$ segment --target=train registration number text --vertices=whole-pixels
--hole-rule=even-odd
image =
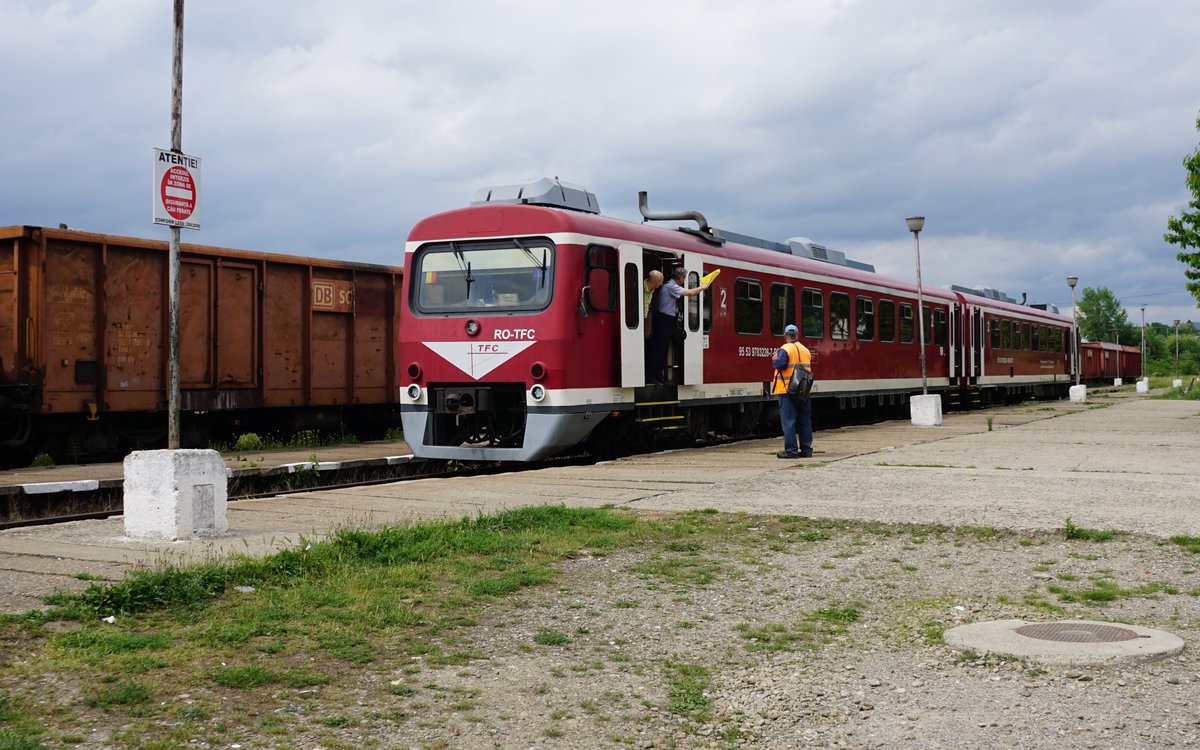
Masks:
[[[738,357],[773,357],[778,348],[770,347],[758,347],[742,346],[738,348]]]
[[[513,329],[496,329],[494,333],[494,339],[498,341],[531,341],[536,339],[536,333],[535,329],[529,328],[517,328]]]

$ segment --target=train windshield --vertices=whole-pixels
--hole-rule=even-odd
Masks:
[[[553,285],[554,245],[547,239],[523,238],[498,241],[437,243],[420,248],[414,256],[412,272],[414,284],[413,300],[418,311],[427,313],[535,311],[545,308],[551,300]]]

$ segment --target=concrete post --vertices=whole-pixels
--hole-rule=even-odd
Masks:
[[[228,529],[226,514],[227,496],[227,468],[219,453],[211,449],[136,451],[124,459],[124,522],[126,535],[134,538],[169,541],[219,535]]]
[[[940,426],[942,422],[942,414],[941,397],[936,394],[910,396],[910,409],[911,423],[915,426]]]
[[[1140,394],[1148,393],[1149,389],[1149,382],[1148,378],[1143,378],[1138,380],[1136,384],[1136,392]]]
[[[1115,387],[1119,387],[1123,385],[1123,379],[1119,377],[1118,378],[1114,378],[1113,384]]]
[[[1087,398],[1086,397],[1087,385],[1079,385],[1071,386],[1069,390],[1069,397],[1071,402],[1086,402]]]

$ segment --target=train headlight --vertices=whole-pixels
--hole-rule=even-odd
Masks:
[[[546,396],[546,388],[540,384],[536,384],[529,389],[529,394],[532,399],[537,402],[541,402]]]
[[[408,396],[411,400],[416,401],[420,399],[422,390],[420,386],[414,383],[409,385],[406,390]]]
[[[474,336],[478,335],[481,329],[480,323],[473,319],[468,319],[465,324],[465,331],[470,336]]]

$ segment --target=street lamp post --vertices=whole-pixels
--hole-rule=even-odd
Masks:
[[[914,234],[916,257],[916,266],[918,309],[918,324],[922,386],[922,395],[928,395],[925,344],[923,318],[923,300],[919,246],[919,234],[923,229],[925,217],[921,216],[906,217],[907,228]]]
[[[1141,324],[1141,376],[1144,380],[1146,369],[1146,355],[1145,332],[1145,314],[1146,304],[1142,304],[1140,308],[1142,317]]]
[[[1075,381],[1076,385],[1080,385],[1080,366],[1078,344],[1079,339],[1076,306],[1076,295],[1075,291],[1078,280],[1078,276],[1067,276],[1066,280],[1072,294],[1072,315],[1073,319],[1072,340],[1072,366],[1075,372]]]
[[[1121,365],[1122,353],[1119,342],[1119,327],[1114,322],[1114,341],[1117,347],[1116,355],[1117,359],[1117,373],[1116,378],[1121,379]]]
[[[1174,320],[1175,336],[1175,365],[1176,375],[1180,376],[1179,359],[1179,332],[1180,319]]]

